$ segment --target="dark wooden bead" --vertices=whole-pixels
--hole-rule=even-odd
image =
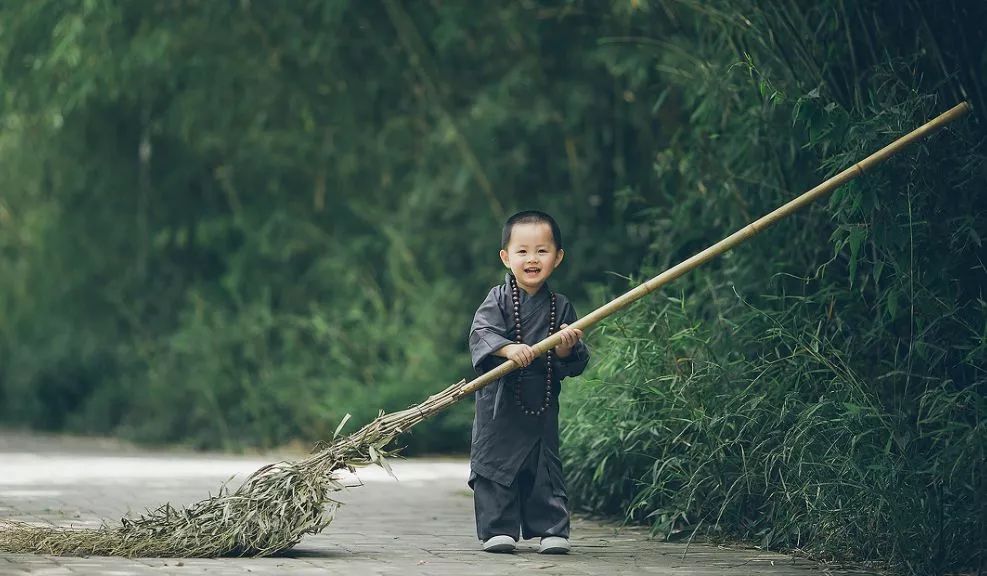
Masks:
[[[520,380],[515,386],[514,390],[515,402],[526,416],[541,416],[550,405],[552,393],[552,364],[553,354],[549,350],[545,355],[546,367],[546,378],[544,400],[539,408],[531,409],[525,406],[522,398]],[[510,279],[512,293],[513,315],[515,323],[515,342],[519,344],[523,343],[523,336],[521,328],[519,296],[519,290],[515,279],[512,275]],[[550,292],[551,301],[550,316],[551,320],[548,329],[549,337],[555,332],[556,306],[556,293]],[[521,368],[518,374],[522,376],[526,373],[526,369]]]

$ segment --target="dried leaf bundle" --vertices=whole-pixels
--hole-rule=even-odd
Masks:
[[[123,518],[119,525],[104,525],[95,529],[50,526],[0,520],[0,551],[11,553],[38,553],[58,555],[101,555],[139,557],[184,557],[267,556],[293,547],[304,535],[319,533],[330,524],[340,503],[332,496],[346,487],[338,480],[336,472],[377,464],[390,471],[386,458],[393,454],[386,448],[397,435],[458,400],[463,394],[465,379],[422,403],[400,412],[382,415],[357,432],[317,448],[316,453],[301,461],[270,464],[252,473],[237,489],[230,491],[224,487],[215,495],[179,510],[168,503],[135,519]]]

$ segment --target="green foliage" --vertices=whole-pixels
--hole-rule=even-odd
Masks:
[[[594,333],[597,363],[585,387],[570,387],[563,445],[574,496],[581,507],[651,524],[655,532],[672,539],[700,534],[753,540],[768,548],[800,549],[816,557],[878,561],[902,572],[919,574],[978,569],[985,561],[987,401],[987,313],[982,238],[986,230],[984,136],[973,119],[922,142],[834,193],[827,205],[816,205],[782,222],[724,258],[676,282],[677,297],[640,304]],[[689,127],[674,134],[654,164],[668,198],[647,209],[654,215],[651,273],[679,261],[848,166],[961,100],[956,94],[982,95],[983,78],[971,73],[987,55],[982,41],[972,54],[954,48],[980,36],[966,21],[971,5],[930,14],[918,3],[869,2],[765,5],[726,1],[709,4],[679,3],[662,52],[652,62],[653,75],[671,84],[653,97],[657,105],[678,100]],[[903,38],[900,29],[922,29],[918,38]]]
[[[273,3],[123,2],[81,0],[0,6],[0,72],[3,84],[0,172],[6,182],[0,201],[0,389],[4,422],[61,430],[121,433],[149,441],[179,441],[232,448],[321,439],[348,412],[364,423],[379,411],[399,409],[470,373],[464,339],[472,313],[490,285],[500,281],[499,226],[509,211],[539,207],[557,214],[572,244],[556,285],[578,299],[582,283],[607,269],[631,270],[645,253],[645,236],[624,237],[639,215],[618,201],[620,189],[653,179],[647,160],[656,129],[647,122],[646,104],[615,108],[614,78],[596,56],[596,28],[570,25],[567,10],[513,4],[480,13],[450,4],[407,10],[398,1],[375,4],[302,2],[287,10]],[[472,410],[464,405],[436,418],[406,438],[414,450],[466,450]],[[605,29],[628,18],[617,14],[597,23]],[[571,45],[585,48],[587,59],[569,59]]]
[[[981,416],[987,404],[978,387],[938,381],[919,387],[907,397],[890,397],[887,383],[894,375],[865,379],[869,350],[858,350],[843,333],[830,334],[825,325],[817,332],[804,329],[819,308],[805,297],[785,297],[782,310],[766,312],[734,298],[720,322],[697,318],[702,299],[729,301],[730,287],[712,284],[705,290],[695,287],[690,298],[674,298],[635,309],[631,316],[607,324],[597,340],[607,353],[596,369],[596,380],[570,391],[569,404],[576,412],[569,418],[563,441],[574,499],[584,508],[650,524],[655,532],[670,539],[693,537],[694,533],[751,540],[767,548],[799,549],[824,558],[888,560],[922,573],[933,564],[961,566],[974,562],[967,554],[978,549],[983,507],[983,448],[987,433]],[[968,370],[984,362],[982,353],[960,364]],[[900,404],[907,400],[915,403],[905,411]]]

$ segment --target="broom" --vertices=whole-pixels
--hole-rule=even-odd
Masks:
[[[385,447],[399,434],[520,367],[509,360],[468,383],[464,379],[405,411],[382,415],[358,431],[346,437],[337,437],[347,418],[343,418],[330,443],[318,446],[314,455],[300,461],[272,463],[252,473],[234,492],[222,487],[218,494],[179,510],[167,504],[137,519],[123,518],[119,526],[104,525],[95,529],[66,528],[0,520],[0,551],[15,553],[173,557],[265,556],[291,548],[305,535],[319,533],[329,525],[340,503],[331,496],[345,487],[333,473],[377,463],[390,473]],[[909,145],[971,111],[969,103],[962,103],[731,235],[579,319],[571,327],[584,330],[689,271],[744,242],[772,224],[864,173]],[[562,342],[558,332],[531,347],[538,357]]]

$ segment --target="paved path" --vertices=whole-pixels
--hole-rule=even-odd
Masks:
[[[306,538],[295,548],[279,557],[255,559],[137,559],[96,557],[80,558],[0,554],[0,575],[33,574],[54,576],[87,574],[128,575],[258,574],[341,575],[507,575],[522,572],[548,575],[633,574],[740,576],[754,573],[787,576],[837,573],[813,563],[777,554],[693,544],[665,543],[649,539],[644,529],[615,527],[578,518],[573,521],[573,552],[567,556],[547,556],[536,554],[536,541],[523,542],[515,555],[497,555],[480,552],[474,531],[471,493],[465,484],[469,464],[463,460],[412,460],[393,461],[398,483],[377,468],[358,472],[363,485],[346,490],[341,497],[345,504],[324,533]],[[191,504],[216,491],[220,484],[235,474],[233,485],[257,468],[280,457],[242,457],[147,451],[113,441],[43,437],[0,432],[0,518],[53,522],[64,525],[97,526],[103,518],[112,520],[166,503]]]

